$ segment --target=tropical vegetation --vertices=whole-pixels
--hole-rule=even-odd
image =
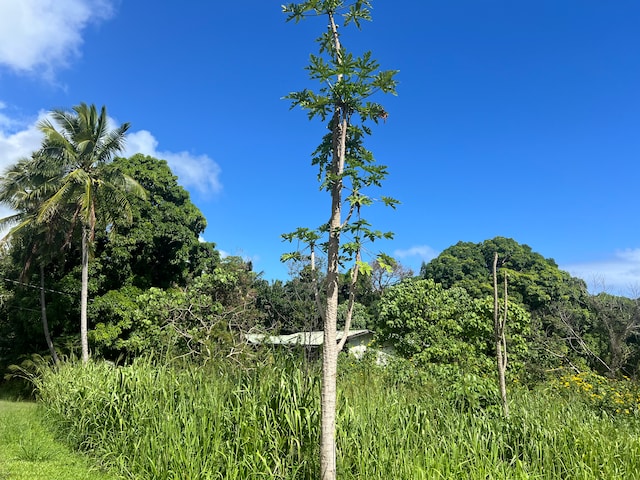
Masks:
[[[267,282],[244,258],[224,256],[213,243],[201,240],[207,221],[164,160],[141,154],[120,157],[129,123],[112,128],[105,109],[82,103],[67,110],[55,110],[40,124],[43,145],[28,158],[18,159],[0,175],[0,203],[14,212],[0,222],[7,229],[0,252],[0,390],[37,403],[0,403],[0,478],[33,478],[39,467],[55,470],[58,478],[82,478],[88,468],[95,468],[95,478],[174,479],[254,478],[545,479],[640,478],[640,299],[588,291],[585,282],[558,268],[558,264],[511,238],[497,237],[477,243],[460,241],[414,272],[383,253],[364,259],[373,241],[393,236],[373,228],[363,216],[367,206],[397,206],[393,198],[368,192],[386,179],[386,167],[377,163],[363,143],[388,112],[372,98],[377,93],[395,93],[395,71],[381,71],[369,52],[355,57],[343,47],[337,25],[359,27],[370,18],[370,1],[310,0],[282,6],[288,21],[320,16],[330,23],[307,70],[320,86],[288,94],[290,102],[326,124],[329,130],[311,156],[322,188],[328,193],[330,221],[316,228],[300,227],[282,237],[299,247],[282,256],[290,267],[290,278]],[[323,348],[254,345],[248,341],[250,333],[282,334],[323,330]],[[344,351],[337,329],[367,329],[376,335],[358,360]],[[78,462],[79,473],[66,473],[67,465]]]

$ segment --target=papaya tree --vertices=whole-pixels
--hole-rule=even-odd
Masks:
[[[361,259],[362,244],[381,238],[390,238],[392,234],[373,230],[369,222],[361,216],[361,208],[372,205],[375,200],[365,192],[368,187],[380,187],[387,174],[387,167],[375,162],[373,154],[364,147],[364,138],[371,133],[369,123],[387,119],[388,115],[382,105],[374,101],[374,96],[379,93],[395,94],[397,70],[382,71],[370,51],[356,57],[342,45],[338,25],[361,27],[363,21],[370,20],[371,1],[365,0],[349,2],[341,0],[309,0],[282,6],[288,20],[298,22],[308,17],[326,18],[328,27],[317,40],[320,53],[310,56],[310,63],[307,67],[310,79],[319,83],[317,91],[306,89],[286,95],[292,107],[300,107],[307,111],[309,119],[319,119],[327,125],[328,131],[312,155],[312,164],[319,168],[320,187],[331,195],[329,221],[314,230],[302,228],[283,236],[287,240],[309,245],[311,249],[311,258],[315,258],[315,248],[323,249],[327,259],[327,269],[323,284],[326,291],[322,303],[318,305],[324,333],[322,361],[323,375],[321,401],[320,478],[327,480],[336,478],[336,403],[337,355],[346,342],[355,300],[355,289],[359,271],[367,271],[371,267]],[[350,290],[342,339],[337,341],[337,328],[340,270],[347,262],[350,266]],[[389,197],[380,196],[382,203],[395,208],[397,201]],[[300,258],[299,251],[283,256],[284,260]]]

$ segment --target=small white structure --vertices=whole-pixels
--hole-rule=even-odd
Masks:
[[[286,335],[250,334],[245,334],[245,339],[251,344],[257,345],[266,344],[277,345],[310,347],[315,348],[322,346],[324,339],[324,331],[310,331],[308,332],[299,332]],[[349,330],[345,348],[357,358],[361,358],[367,347],[373,340],[374,332],[365,329],[363,330]],[[345,331],[340,330],[336,334],[337,341],[341,341]]]

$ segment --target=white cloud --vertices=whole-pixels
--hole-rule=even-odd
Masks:
[[[422,261],[427,262],[438,256],[438,252],[432,248],[426,245],[420,245],[418,246],[414,246],[407,249],[399,249],[394,251],[394,256],[400,259],[410,259],[416,257]]]
[[[168,151],[161,151],[157,150],[158,142],[150,132],[144,130],[127,134],[127,142],[123,156],[130,156],[136,153],[141,153],[166,160],[174,174],[178,176],[180,184],[188,188],[190,187],[201,193],[208,194],[221,192],[222,186],[220,179],[221,170],[218,164],[206,155],[195,156],[185,151],[176,153]],[[43,111],[39,112],[38,117],[23,121],[12,117],[4,113],[6,106],[0,101],[0,173],[21,158],[29,156],[40,147],[43,137],[37,127],[38,122],[46,117],[47,113]],[[111,127],[119,124],[109,118]]]
[[[584,279],[587,283],[591,292],[596,293],[603,290],[615,294],[627,295],[637,290],[640,285],[640,248],[628,249],[618,251],[608,258],[601,260],[564,265],[560,267],[574,276]]]
[[[178,176],[180,184],[188,188],[193,188],[203,194],[212,194],[219,193],[222,189],[220,178],[221,170],[218,164],[206,155],[193,155],[185,151],[175,153],[157,150],[158,142],[152,134],[144,129],[127,135],[127,141],[124,156],[130,156],[136,153],[140,153],[161,159],[166,160],[174,174]]]
[[[42,142],[42,135],[37,128],[37,123],[46,116],[46,113],[40,111],[37,120],[29,122],[23,122],[9,117],[2,112],[4,105],[0,101],[0,171],[2,171],[23,157],[28,157],[39,148]]]
[[[1,0],[0,5],[0,63],[19,73],[41,73],[50,78],[56,69],[67,66],[72,59],[79,56],[82,43],[82,32],[89,24],[110,18],[114,12],[114,0]]]

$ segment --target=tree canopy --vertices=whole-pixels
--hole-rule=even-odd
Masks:
[[[553,302],[565,301],[578,302],[585,298],[587,294],[585,282],[559,269],[554,260],[546,258],[535,252],[527,245],[521,244],[510,238],[496,237],[479,243],[460,242],[446,249],[437,257],[427,264],[423,264],[420,274],[422,278],[430,278],[448,288],[455,286],[463,287],[473,298],[481,298],[492,293],[491,267],[494,253],[498,253],[502,261],[500,267],[508,272],[510,296],[532,312],[540,311]]]
[[[97,258],[106,282],[101,288],[107,290],[125,285],[132,285],[142,289],[152,287],[167,288],[173,285],[185,285],[186,280],[209,270],[220,260],[213,243],[202,242],[200,238],[206,227],[206,220],[198,208],[191,202],[189,193],[180,185],[165,161],[140,154],[128,158],[115,158],[113,165],[140,183],[148,193],[148,200],[136,199],[131,200],[133,220],[130,224],[118,226],[117,230],[109,236],[103,235],[99,242]]]
[[[128,158],[116,158],[103,168],[117,170],[135,180],[148,191],[148,198],[130,197],[130,222],[116,217],[103,229],[96,229],[93,258],[89,266],[88,287],[92,299],[88,304],[88,330],[100,325],[97,333],[89,333],[96,347],[108,354],[116,354],[133,343],[118,343],[134,333],[135,327],[131,323],[131,312],[137,308],[141,296],[149,289],[183,288],[205,273],[212,273],[221,262],[214,244],[201,241],[200,237],[206,225],[205,217],[190,200],[188,192],[181,187],[165,161],[141,155]],[[0,264],[7,292],[0,305],[0,358],[7,362],[16,361],[21,354],[43,351],[43,337],[40,322],[41,311],[36,287],[40,282],[37,271],[24,269],[26,259],[33,256],[33,235],[23,228],[25,235],[15,236],[3,254]],[[53,229],[52,244],[46,256],[41,255],[33,259],[44,262],[46,287],[46,310],[53,336],[68,351],[68,341],[76,337],[77,328],[72,312],[79,312],[78,292],[81,285],[81,248],[77,231],[69,231],[69,222],[61,228]],[[2,180],[10,181],[11,176],[5,176]],[[25,220],[27,212],[18,219]]]

